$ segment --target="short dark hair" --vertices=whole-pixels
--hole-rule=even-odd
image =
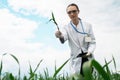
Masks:
[[[69,4],[66,9],[67,12],[67,8],[71,6],[75,6],[79,12],[79,7],[74,3]]]

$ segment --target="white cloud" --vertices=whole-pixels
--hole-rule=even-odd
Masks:
[[[37,27],[37,24],[35,22],[28,20],[20,18],[17,17],[10,13],[9,12],[9,11],[5,9],[1,9],[3,10],[0,10],[1,15],[0,16],[0,40],[1,40],[0,42],[1,46],[0,44],[1,49],[0,52],[2,53],[6,53],[6,51],[9,52],[14,52],[15,50],[15,53],[20,51],[21,53],[24,49],[25,52],[25,49],[32,50],[33,47],[34,49],[41,46],[43,44],[37,43],[34,44],[26,43],[27,38],[28,39],[34,37],[33,32]]]
[[[55,9],[57,8],[61,8],[61,5],[60,7],[61,3],[59,4],[60,1],[52,0],[54,1],[42,0],[35,0],[37,1],[31,0],[20,0],[22,1],[16,0],[8,0],[8,1],[10,5],[15,11],[20,11],[18,10],[23,9],[28,10],[29,13],[33,11],[34,11],[34,14],[36,12],[38,14],[43,15],[48,17],[49,13],[50,12]]]

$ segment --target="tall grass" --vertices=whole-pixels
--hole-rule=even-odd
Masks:
[[[0,80],[83,80],[83,77],[84,79],[85,80],[120,80],[120,75],[118,71],[117,70],[115,58],[112,55],[112,60],[108,62],[105,59],[105,65],[101,66],[100,63],[99,63],[95,60],[91,60],[87,62],[84,63],[83,68],[84,77],[80,75],[81,74],[77,74],[76,76],[76,74],[71,76],[66,73],[67,74],[63,73],[62,75],[58,75],[59,73],[66,64],[68,63],[69,59],[64,62],[61,66],[57,68],[55,64],[55,71],[53,75],[54,76],[50,76],[50,73],[47,68],[44,70],[44,74],[38,73],[35,72],[38,70],[38,69],[43,60],[40,60],[35,69],[32,69],[30,62],[29,65],[29,75],[27,75],[21,76],[20,62],[19,61],[16,56],[12,55],[14,54],[9,54],[17,63],[19,67],[18,72],[18,74],[16,75],[14,75],[10,72],[4,72],[2,71],[4,66],[3,65],[3,57],[8,54],[4,54],[3,53],[2,58],[0,62]],[[111,62],[113,62],[115,70],[115,71],[114,73],[111,69],[110,71],[109,64],[113,63]]]

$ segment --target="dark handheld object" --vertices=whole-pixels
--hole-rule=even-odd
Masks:
[[[87,53],[88,52],[84,53],[81,53],[77,55],[77,59],[79,57],[82,57],[86,55]]]

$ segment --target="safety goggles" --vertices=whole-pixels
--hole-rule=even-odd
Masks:
[[[75,13],[79,10],[72,10],[67,12],[68,14]]]

